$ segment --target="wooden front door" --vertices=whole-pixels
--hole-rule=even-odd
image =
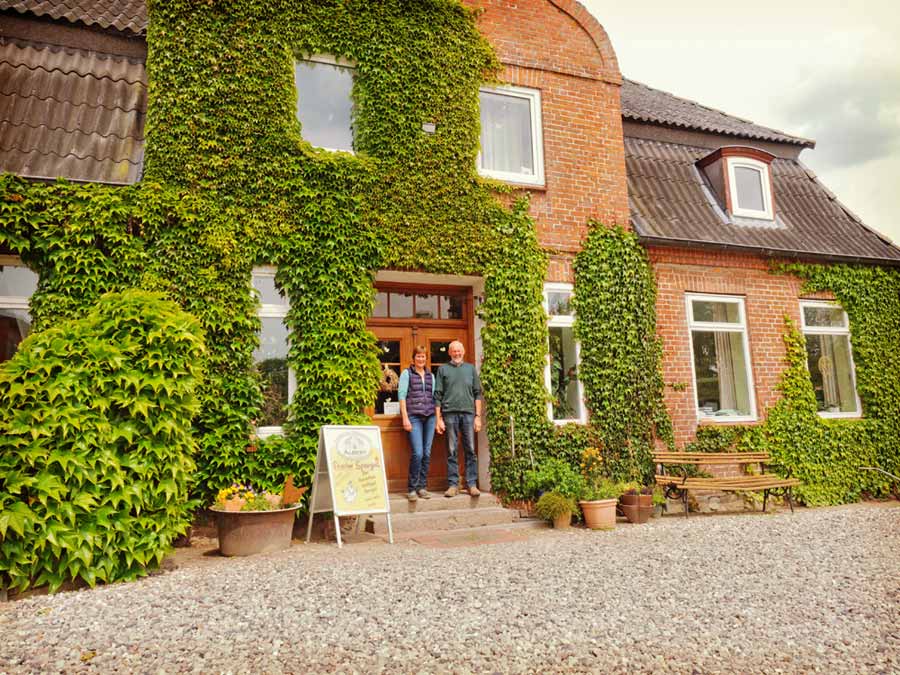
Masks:
[[[381,431],[389,491],[405,492],[407,488],[410,450],[407,432],[403,428],[397,392],[399,376],[412,362],[412,351],[419,344],[427,349],[427,366],[434,374],[443,363],[449,362],[448,348],[451,341],[460,340],[466,348],[466,360],[474,363],[470,320],[472,303],[471,288],[405,286],[379,285],[379,302],[374,316],[369,320],[369,328],[377,337],[382,370],[382,380],[374,405],[368,412]],[[435,434],[427,483],[428,490],[441,491],[447,487],[447,460],[446,437]],[[460,474],[464,476],[464,460],[460,456]]]

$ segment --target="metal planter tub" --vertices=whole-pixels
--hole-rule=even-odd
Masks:
[[[290,548],[295,514],[301,505],[269,511],[228,511],[211,509],[216,514],[220,554],[226,556],[243,556],[281,551]]]

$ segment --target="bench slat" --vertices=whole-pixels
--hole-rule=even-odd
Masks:
[[[689,478],[685,479],[675,476],[658,475],[655,480],[662,485],[673,485],[680,488],[695,489],[703,489],[732,491],[743,490],[762,490],[767,489],[799,486],[802,482],[797,479],[766,475],[758,477],[716,479],[717,478]]]
[[[771,456],[767,453],[653,453],[653,462],[664,464],[736,464],[768,462]]]

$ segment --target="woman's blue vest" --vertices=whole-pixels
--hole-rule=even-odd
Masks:
[[[424,372],[424,384],[422,377],[416,371],[415,366],[410,366],[408,370],[409,374],[409,386],[406,399],[407,415],[428,416],[435,414],[435,405],[433,395],[433,376],[429,369]]]

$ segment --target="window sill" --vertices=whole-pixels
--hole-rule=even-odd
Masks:
[[[547,191],[546,180],[540,179],[529,180],[524,175],[520,178],[508,175],[493,174],[480,170],[478,172],[479,176],[485,179],[499,182],[520,189],[525,189],[537,191]]]
[[[582,425],[586,425],[588,421],[581,419],[563,419],[559,420],[555,419],[551,419],[552,423],[557,426],[564,426],[569,424]]]
[[[752,425],[761,423],[758,417],[751,417],[747,416],[743,417],[730,416],[726,417],[714,417],[698,415],[698,425],[703,426],[717,426],[735,424],[745,425],[747,424]]]
[[[261,427],[257,427],[255,433],[258,438],[263,439],[273,436],[280,436],[284,435],[284,430],[282,426],[265,426]]]
[[[863,419],[863,415],[859,411],[855,412],[836,413],[822,412],[817,412],[818,416],[823,419],[846,419],[851,420],[855,419],[859,420]]]

